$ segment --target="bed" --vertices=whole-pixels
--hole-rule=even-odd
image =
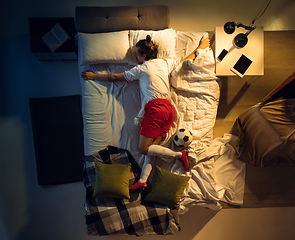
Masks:
[[[138,120],[141,115],[141,103],[138,82],[111,82],[86,81],[80,76],[82,95],[82,108],[84,128],[84,183],[86,190],[85,209],[88,235],[104,235],[118,233],[141,235],[146,234],[170,234],[180,231],[179,214],[184,214],[193,205],[203,206],[216,210],[221,210],[220,200],[235,205],[241,205],[243,201],[245,170],[245,164],[235,159],[233,144],[238,139],[230,133],[219,139],[213,139],[213,132],[219,100],[220,85],[215,73],[215,65],[213,51],[209,48],[199,52],[195,60],[186,60],[172,71],[170,77],[172,103],[177,111],[177,118],[174,122],[162,145],[177,150],[172,138],[177,129],[186,128],[193,133],[193,141],[188,149],[190,168],[186,173],[180,161],[166,162],[154,156],[152,172],[148,180],[148,186],[146,190],[111,196],[95,195],[97,184],[107,186],[112,169],[103,170],[106,166],[129,165],[127,187],[138,179],[145,158],[138,150],[139,129]],[[97,73],[111,73],[122,72],[131,68],[137,64],[134,58],[134,45],[149,33],[159,48],[158,58],[167,58],[182,59],[197,47],[202,36],[208,36],[208,32],[198,31],[177,31],[170,27],[169,7],[161,5],[153,6],[89,7],[76,7],[75,18],[77,32],[79,74],[85,70],[91,70]],[[166,191],[162,190],[174,180],[176,195],[166,203],[159,200],[159,196]],[[153,199],[144,200],[152,191]],[[96,173],[100,171],[102,177],[98,181]],[[123,174],[126,170],[118,171]]]

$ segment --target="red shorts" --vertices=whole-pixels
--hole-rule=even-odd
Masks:
[[[145,106],[145,112],[143,121],[141,126],[140,133],[142,135],[146,137],[153,138],[158,138],[159,136],[164,137],[169,130],[173,123],[174,117],[174,109],[169,100],[165,99],[156,99],[149,101]]]

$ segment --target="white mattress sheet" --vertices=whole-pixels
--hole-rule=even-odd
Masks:
[[[244,187],[245,166],[233,157],[234,150],[229,143],[232,139],[232,135],[213,141],[213,132],[219,99],[219,84],[214,72],[214,57],[211,49],[201,52],[195,62],[187,60],[172,73],[171,83],[173,87],[172,98],[178,111],[178,120],[173,125],[163,144],[165,146],[176,149],[171,137],[179,127],[185,127],[192,131],[194,139],[188,151],[191,168],[190,172],[185,172],[179,160],[168,162],[155,158],[155,164],[175,173],[192,176],[182,197],[180,213],[187,211],[190,206],[195,205],[205,206],[217,210],[222,207],[218,202],[222,200],[231,204],[241,204],[243,200]],[[112,83],[95,81],[86,81],[80,77],[82,89],[82,108],[84,124],[84,138],[85,156],[103,149],[109,145],[128,149],[142,167],[144,160],[144,156],[138,152],[139,126],[134,125],[134,119],[137,115],[141,105],[139,87],[136,81],[131,83],[123,82]],[[100,73],[121,72],[131,68],[128,64],[106,64],[83,66],[79,65],[79,72],[86,70],[92,70]],[[153,173],[149,180],[153,178]]]
[[[134,119],[137,115],[141,105],[138,82],[135,81],[131,83],[125,82],[114,82],[116,83],[93,81],[86,81],[81,78],[82,94],[82,108],[84,124],[84,151],[86,156],[105,148],[110,145],[126,149],[132,152],[138,151],[139,127],[134,124]],[[92,70],[100,73],[121,72],[131,68],[126,64],[117,65],[112,64],[110,65],[100,65],[80,66],[80,73],[84,70]]]

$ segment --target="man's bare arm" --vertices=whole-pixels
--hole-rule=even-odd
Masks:
[[[199,49],[204,49],[210,46],[210,41],[209,37],[205,38],[203,37],[205,36],[203,36],[198,47],[189,55],[185,58],[181,60],[181,62],[188,59],[194,60],[196,56],[195,57],[195,52]]]
[[[86,80],[90,80],[107,81],[126,81],[126,80],[123,75],[123,73],[119,73],[103,74],[95,74],[93,71],[87,70],[81,73],[82,78]]]

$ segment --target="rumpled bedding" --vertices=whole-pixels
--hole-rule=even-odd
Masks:
[[[190,206],[194,205],[203,206],[215,210],[221,210],[221,206],[220,201],[233,205],[242,205],[243,203],[244,188],[245,184],[246,165],[235,158],[235,151],[234,146],[239,139],[235,136],[230,134],[226,134],[221,138],[217,138],[213,140],[195,160],[192,166],[189,175],[192,177],[187,186],[182,198],[180,213],[186,212]]]
[[[219,100],[220,91],[220,87],[218,83],[218,79],[214,72],[215,67],[214,64],[214,57],[211,49],[208,48],[204,50],[198,50],[198,54],[195,60],[185,60],[172,72],[170,80],[172,87],[172,99],[178,111],[178,121],[175,130],[183,127],[190,130],[194,137],[194,139],[189,150],[191,154],[196,154],[211,142],[213,135],[213,129],[215,122]]]
[[[188,150],[188,154],[190,163],[190,172],[185,172],[178,160],[172,164],[168,164],[163,161],[157,161],[158,164],[175,173],[191,176],[191,178],[182,197],[180,213],[186,212],[190,206],[195,205],[204,206],[218,211],[221,207],[220,200],[233,205],[242,205],[243,199],[245,176],[245,164],[234,158],[235,149],[232,147],[237,140],[235,136],[226,133],[222,138],[213,139],[213,129],[216,117],[219,98],[219,88],[218,79],[215,75],[214,70],[214,58],[212,50],[211,49],[200,50],[196,60],[186,60],[171,73],[172,98],[178,111],[178,120],[173,126],[170,132],[169,139],[163,145],[173,149],[178,150],[171,137],[176,130],[183,127],[189,129],[192,133],[194,138]]]
[[[171,77],[172,92],[171,97],[178,112],[178,117],[162,145],[177,150],[172,138],[175,131],[182,126],[188,129],[193,133],[194,139],[188,150],[188,154],[191,168],[189,172],[185,172],[179,160],[167,161],[159,158],[155,159],[155,164],[177,174],[189,175],[192,177],[188,184],[181,200],[180,213],[184,213],[191,205],[198,205],[207,207],[217,210],[221,208],[219,201],[240,205],[243,200],[245,165],[234,158],[230,142],[232,137],[227,136],[213,143],[213,129],[216,117],[219,99],[219,84],[214,72],[214,59],[212,50],[207,49],[200,52],[198,56],[194,61],[186,60],[172,72]],[[144,164],[144,156],[138,152],[139,126],[134,125],[134,119],[141,108],[139,87],[136,81],[131,83],[123,82],[112,83],[108,82],[86,81],[81,78],[84,128],[84,137],[85,155],[90,155],[110,145],[129,150],[140,166]],[[101,65],[80,66],[80,73],[84,70],[91,70],[101,73],[121,72],[133,67],[126,64],[99,64]],[[154,169],[148,181],[152,182]],[[223,180],[226,175],[228,180]]]

